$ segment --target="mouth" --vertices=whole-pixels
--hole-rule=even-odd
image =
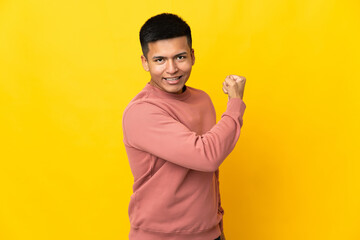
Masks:
[[[181,76],[177,76],[179,77],[164,78],[162,79],[166,80],[169,84],[175,84],[179,83],[181,78],[183,77]]]

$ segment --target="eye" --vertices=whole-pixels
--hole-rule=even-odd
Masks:
[[[162,58],[158,58],[154,60],[156,63],[161,63],[165,60]]]
[[[186,58],[186,56],[178,56],[177,58],[178,60],[182,60]]]

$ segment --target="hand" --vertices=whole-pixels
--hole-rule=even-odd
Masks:
[[[232,75],[228,75],[225,79],[223,83],[223,92],[229,96],[229,99],[234,98],[239,98],[243,99],[244,89],[246,81],[246,78],[242,76]]]

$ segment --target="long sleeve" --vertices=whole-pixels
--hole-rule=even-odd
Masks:
[[[154,103],[142,101],[133,103],[124,113],[123,119],[124,139],[124,144],[142,151],[147,152],[167,161],[190,169],[207,172],[214,172],[234,148],[239,137],[242,124],[242,117],[246,107],[243,101],[237,98],[232,98],[228,102],[226,111],[222,115],[220,121],[216,124],[205,134],[199,135],[191,131],[184,125],[172,117],[165,111]]]

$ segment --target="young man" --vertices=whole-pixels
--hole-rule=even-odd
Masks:
[[[141,91],[134,97],[125,110],[123,116],[123,125],[124,141],[132,173],[134,177],[133,194],[131,198],[128,211],[131,225],[129,240],[205,240],[224,239],[222,219],[224,211],[221,206],[219,188],[219,173],[218,168],[233,149],[239,137],[242,124],[242,118],[246,106],[242,100],[245,82],[245,78],[233,75],[226,77],[222,89],[228,96],[227,108],[217,125],[215,110],[210,98],[205,92],[185,85],[190,76],[191,70],[195,60],[192,44],[190,27],[178,16],[171,14],[160,14],[149,19],[142,27],[140,31],[140,40],[143,52],[141,58],[144,69],[150,73],[151,79]]]

